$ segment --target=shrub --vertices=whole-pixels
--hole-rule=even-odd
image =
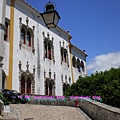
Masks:
[[[10,103],[11,102],[7,100],[2,94],[1,92],[0,94],[0,99],[3,101],[4,105],[9,105]]]

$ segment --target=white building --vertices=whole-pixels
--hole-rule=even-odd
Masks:
[[[34,8],[29,5],[23,0],[0,0],[0,82],[1,80],[0,88],[14,89],[22,93],[28,93],[28,94],[32,93],[44,95],[62,95],[65,93],[66,87],[76,81],[80,76],[84,77],[87,73],[86,66],[86,58],[87,56],[84,51],[81,50],[74,46],[70,41],[72,37],[71,37],[67,31],[65,31],[58,26],[48,29],[41,15],[41,13]]]

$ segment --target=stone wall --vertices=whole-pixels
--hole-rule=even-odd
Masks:
[[[101,103],[94,100],[87,100],[79,99],[78,102],[78,104],[80,108],[81,109],[93,120],[120,120],[120,109],[118,108],[117,108]],[[65,97],[65,99],[64,100],[60,99],[56,99],[57,98],[55,97],[52,98],[56,98],[54,99],[34,99],[34,95],[32,96],[31,94],[30,100],[29,98],[28,104],[35,104],[48,105],[63,106],[67,106],[76,107],[76,100],[70,100],[70,97]],[[39,96],[37,97],[39,98]],[[49,95],[48,97],[50,97]]]
[[[120,109],[110,106],[107,105],[102,103],[91,100],[80,100],[79,105],[82,110],[94,120],[120,120]]]
[[[57,99],[59,100],[55,99],[57,100],[46,100],[34,99],[33,96],[31,96],[29,102],[28,100],[28,104],[35,104],[48,105],[62,106],[67,106],[76,107],[76,101],[73,101],[68,98],[67,98],[64,100]]]

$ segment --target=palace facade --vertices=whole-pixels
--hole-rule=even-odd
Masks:
[[[54,28],[48,28],[45,23],[40,12],[28,4],[23,0],[0,0],[0,88],[12,89],[16,90],[21,93],[31,94],[52,95],[64,95],[67,87],[76,81],[79,77],[79,76],[83,77],[87,75],[86,62],[86,58],[87,56],[84,50],[81,50],[71,43],[72,38],[68,31],[64,30],[58,26]]]

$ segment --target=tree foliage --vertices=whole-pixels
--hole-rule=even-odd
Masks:
[[[116,68],[112,68],[108,71],[98,73],[97,71],[95,74],[93,74],[89,75],[91,76],[87,76],[84,78],[80,77],[77,81],[77,82],[72,84],[67,90],[66,95],[69,96],[73,95],[76,96],[76,95],[79,96],[101,96],[103,103],[117,107],[119,107],[120,109],[120,68],[114,69]]]

